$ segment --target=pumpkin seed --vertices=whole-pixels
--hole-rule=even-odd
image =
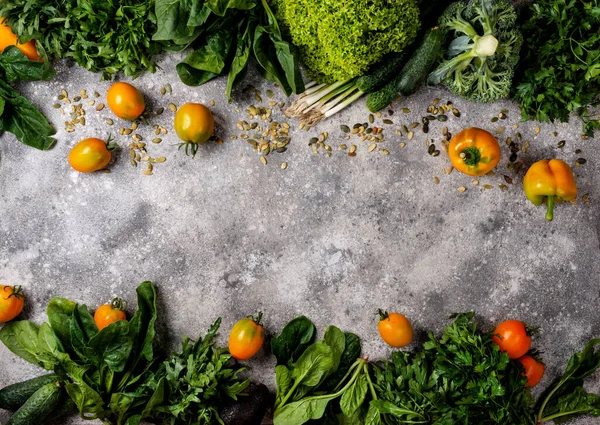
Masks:
[[[340,128],[343,133],[350,133],[351,130],[350,129],[347,125],[341,125]]]
[[[505,131],[505,127],[501,126],[499,127],[495,130],[496,135],[497,134],[503,134]]]
[[[510,177],[506,175],[503,175],[504,180],[509,184],[513,184],[513,179]]]
[[[381,149],[381,153],[385,155],[389,155],[390,151],[389,153],[389,150],[385,149]]]
[[[162,141],[162,139],[160,138],[154,138],[153,140],[152,138],[152,143],[157,144],[161,143]]]
[[[434,176],[433,179],[434,184],[438,184],[440,183],[440,179],[436,176]]]
[[[281,165],[281,169],[284,170],[286,169],[288,165],[287,162],[283,162]]]
[[[557,147],[563,149],[566,143],[566,141],[565,140],[562,140],[558,142]]]
[[[454,108],[453,107],[452,111],[455,116],[456,117],[460,117],[461,115],[460,111],[458,109]]]
[[[493,188],[493,186],[489,184],[485,184],[484,186],[483,184],[484,189],[489,190]]]
[[[477,180],[473,180],[472,183],[474,185],[479,185],[479,181]]]
[[[267,165],[267,160],[265,156],[260,156],[260,161],[261,161],[263,165]]]
[[[355,153],[355,152],[357,148],[357,146],[356,145],[352,145],[349,150],[349,153]]]
[[[406,143],[402,142],[401,141],[399,145],[402,149],[403,148],[406,146]]]
[[[104,109],[105,105],[102,103],[101,103],[97,105],[95,109],[97,110],[95,111],[102,111]]]
[[[468,189],[464,186],[461,186],[456,189],[460,192],[464,192]]]
[[[409,133],[407,132],[409,131],[407,126],[406,125],[402,125],[402,129],[405,133]]]
[[[171,103],[168,106],[169,109],[174,112],[177,111],[177,108],[175,104]]]
[[[166,93],[166,88],[164,87],[163,86],[160,90],[161,95],[163,95],[163,97]]]
[[[535,129],[536,134],[539,134],[541,130],[539,126],[536,126]]]
[[[375,118],[373,114],[369,114],[368,121],[369,119],[369,123],[374,123]]]
[[[498,117],[493,117],[492,119],[491,117],[491,122],[494,123],[498,121],[499,120]]]
[[[448,118],[446,115],[438,115],[437,118],[438,121],[442,122],[446,122]]]
[[[401,112],[404,113],[409,113],[412,111],[408,108],[402,108]]]
[[[215,106],[215,102],[214,100],[210,100],[209,103],[210,106],[213,107]]]
[[[583,158],[579,158],[576,160],[576,164],[579,165],[584,165],[587,161],[587,160]]]
[[[148,176],[153,174],[151,170],[149,170],[145,169],[147,170],[142,170],[142,174],[147,175],[148,175]]]
[[[112,126],[114,123],[114,121],[110,118],[106,118],[106,124],[110,126]]]
[[[508,186],[507,186],[503,184],[499,184],[498,186],[502,191],[506,191],[508,190]]]
[[[409,132],[408,132],[407,136],[408,140],[412,140],[413,136],[414,138],[414,133],[415,132],[411,131]]]
[[[371,144],[368,148],[368,152],[371,152],[376,149],[377,146],[376,143]]]
[[[431,155],[432,155],[435,150],[436,149],[435,144],[430,144],[428,148],[428,154]]]
[[[157,109],[156,114],[160,116],[161,115],[163,114],[164,110],[164,108],[160,107],[162,108]]]
[[[384,118],[383,123],[389,125],[393,124],[393,121],[389,119],[385,119]]]
[[[135,159],[131,159],[130,162],[132,166],[137,167],[137,161],[136,163]]]
[[[56,109],[60,109],[61,107],[61,105],[57,103],[52,106]]]
[[[419,123],[417,122],[413,122],[410,126],[411,129],[414,129],[419,126]]]

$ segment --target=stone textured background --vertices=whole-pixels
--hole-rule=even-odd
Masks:
[[[286,154],[272,154],[266,167],[244,139],[231,140],[248,104],[257,104],[252,93],[235,92],[235,102],[229,105],[223,95],[223,78],[199,88],[184,87],[174,71],[177,55],[161,59],[162,71],[135,80],[153,110],[175,103],[215,101],[214,112],[222,143],[202,146],[195,160],[177,151],[175,134],[170,132],[159,146],[149,143],[149,155],[167,157],[165,164],[157,164],[153,176],[144,176],[129,164],[126,135],[115,138],[124,149],[110,166],[111,173],[78,174],[66,162],[70,147],[85,137],[105,137],[128,124],[116,119],[112,129],[104,123],[111,113],[86,106],[87,125],[70,134],[64,131],[64,118],[52,106],[63,87],[73,98],[81,89],[105,95],[110,83],[98,81],[100,77],[61,61],[56,79],[49,83],[33,83],[20,87],[56,125],[58,142],[53,150],[43,153],[19,144],[10,133],[0,137],[0,282],[23,285],[29,299],[22,318],[44,322],[46,304],[52,296],[65,296],[94,308],[118,295],[135,303],[135,287],[144,280],[153,280],[159,291],[159,345],[165,350],[176,348],[181,335],[193,337],[204,332],[218,315],[223,317],[223,336],[239,318],[263,310],[267,332],[277,333],[289,319],[304,313],[322,330],[331,323],[361,336],[364,353],[375,359],[387,356],[391,350],[378,339],[376,308],[398,310],[411,319],[418,333],[414,348],[427,330],[441,331],[452,312],[477,310],[483,329],[510,317],[542,327],[534,343],[547,363],[547,372],[536,395],[561,373],[570,355],[593,336],[600,336],[599,289],[600,251],[598,235],[599,159],[596,139],[580,139],[581,123],[542,125],[537,135],[534,122],[520,123],[518,106],[506,101],[490,105],[470,104],[440,89],[425,89],[395,105],[394,125],[385,125],[387,156],[376,151],[368,154],[366,141],[344,139],[338,125],[368,121],[363,100],[309,132],[300,131],[291,119],[293,139]],[[428,156],[425,142],[429,136],[439,144],[443,124],[454,133],[467,126],[480,126],[494,132],[501,125],[507,128],[500,138],[503,156],[494,176],[482,176],[477,187],[467,175],[443,173],[450,164],[444,151],[439,157]],[[572,164],[580,157],[588,162],[575,170],[579,190],[578,205],[558,205],[553,223],[545,222],[543,208],[535,208],[524,197],[521,180],[527,167],[538,159],[558,157]],[[419,121],[434,98],[453,101],[463,115],[432,124],[428,136],[417,130],[413,140],[393,134],[398,125]],[[0,387],[42,373],[0,346]],[[520,132],[531,147],[517,159],[526,165],[518,175],[506,169],[510,153],[503,140]],[[248,363],[255,379],[274,385],[273,360],[264,350]],[[307,140],[327,130],[334,155],[313,154]],[[266,88],[274,89],[277,100],[285,100],[281,92],[251,73],[246,82],[260,88],[267,103]],[[173,113],[168,110],[150,122],[171,128]],[[337,148],[342,143],[359,145],[354,159]],[[489,122],[503,108],[509,109],[507,121]],[[589,388],[600,392],[600,374],[588,379]],[[138,132],[147,141],[154,137],[151,127],[141,126]],[[159,89],[171,82],[174,94],[161,96]],[[581,419],[578,425],[598,424],[597,420]],[[277,111],[273,118],[281,123],[286,119]],[[567,141],[563,150],[556,147],[559,140]],[[582,202],[582,194],[589,194],[589,205]],[[503,174],[512,178],[514,184],[506,184]],[[0,412],[0,422],[7,420],[6,412]],[[284,160],[289,164],[285,171],[279,167]],[[410,108],[412,113],[402,114],[400,108]],[[68,424],[87,423],[73,418]]]

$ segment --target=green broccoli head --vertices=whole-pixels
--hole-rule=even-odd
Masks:
[[[308,69],[310,76],[320,82],[330,82],[346,80],[363,74],[373,64],[387,54],[393,52],[400,52],[415,40],[420,24],[417,0],[346,0],[342,2],[338,0],[277,0],[276,15],[295,45],[299,47],[303,61]]]
[[[472,0],[467,4],[461,1],[459,6],[453,5],[447,8],[439,24],[447,30],[451,38],[446,58],[429,76],[428,81],[432,84],[443,83],[454,93],[467,99],[482,102],[491,102],[509,95],[523,37],[516,27],[516,11],[509,0]],[[467,31],[463,28],[472,28],[472,32]]]

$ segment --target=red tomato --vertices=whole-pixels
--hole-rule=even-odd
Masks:
[[[526,387],[531,388],[538,384],[542,378],[544,374],[545,370],[545,365],[537,360],[531,356],[526,355],[518,359],[518,360],[523,366],[525,370],[525,375],[528,379]]]
[[[517,359],[523,356],[529,351],[531,344],[531,338],[527,332],[526,326],[523,322],[516,320],[508,320],[499,324],[494,331],[493,342],[499,346],[501,351],[505,351],[511,359]]]
[[[260,312],[255,320],[252,316],[242,319],[235,324],[230,332],[228,345],[229,351],[234,358],[238,360],[247,360],[256,354],[262,346],[264,341],[264,331],[263,327],[260,323],[262,316],[262,312]]]
[[[118,321],[126,320],[125,310],[127,303],[123,300],[119,298],[115,298],[110,304],[105,304],[99,307],[96,311],[94,315],[94,320],[99,330],[101,330],[109,325]]]
[[[413,328],[409,320],[404,315],[397,313],[389,313],[379,310],[380,318],[378,325],[379,332],[383,340],[390,346],[398,348],[409,345],[413,338]]]

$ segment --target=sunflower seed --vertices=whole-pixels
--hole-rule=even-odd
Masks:
[[[513,179],[510,177],[506,175],[503,175],[504,180],[509,184],[513,184]]]

